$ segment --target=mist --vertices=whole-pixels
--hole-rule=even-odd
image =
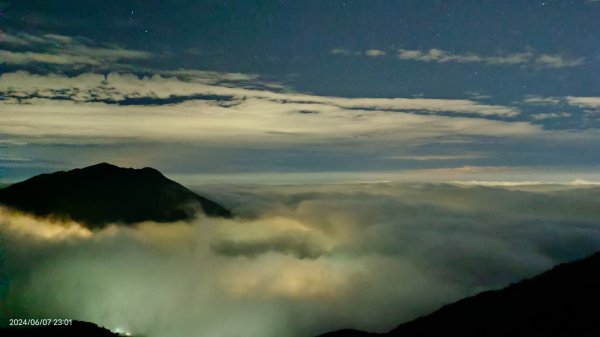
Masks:
[[[403,322],[428,313],[444,304],[487,289],[497,288],[541,272],[556,264],[583,257],[600,249],[600,188],[540,186],[516,188],[423,184],[376,183],[364,184],[274,186],[238,186],[212,185],[199,187],[203,193],[231,208],[237,216],[233,219],[207,218],[199,214],[192,222],[161,223],[145,222],[126,227],[115,223],[102,230],[91,231],[76,223],[31,217],[6,209],[0,209],[1,315],[5,318],[68,318],[90,321],[111,329],[150,336],[303,337],[348,327],[377,332],[386,331]]]

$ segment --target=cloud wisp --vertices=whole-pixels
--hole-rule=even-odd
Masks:
[[[393,52],[379,49],[373,49],[367,50],[363,53],[341,48],[336,48],[329,51],[330,54],[344,56],[358,56],[363,55],[374,58],[383,57],[389,54],[395,54],[398,60],[405,61],[415,61],[429,63],[478,63],[498,66],[503,65],[507,66],[514,65],[527,66],[539,69],[558,69],[576,67],[585,64],[585,57],[580,57],[574,58],[556,54],[551,54],[537,53],[533,51],[528,51],[505,54],[493,55],[482,55],[474,53],[458,53],[436,48],[426,49],[399,49]]]
[[[61,70],[95,69],[99,71],[103,69],[123,70],[132,68],[124,62],[147,59],[158,56],[153,53],[145,51],[127,49],[113,44],[99,44],[84,38],[53,34],[35,35],[24,33],[15,34],[5,33],[2,39],[3,49],[0,49],[0,59],[3,63],[14,66],[24,67],[40,65],[54,67]]]
[[[579,66],[583,64],[586,59],[582,57],[578,58],[569,58],[559,55],[541,54],[537,54],[531,51],[510,54],[491,56],[487,56],[472,54],[463,54],[453,53],[443,50],[434,48],[427,50],[420,50],[400,49],[397,57],[401,60],[410,60],[424,62],[429,62],[446,63],[450,62],[459,63],[484,63],[490,65],[525,65],[537,68],[554,69],[567,68]]]

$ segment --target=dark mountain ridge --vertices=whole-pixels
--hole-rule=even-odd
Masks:
[[[379,334],[363,332],[355,330],[342,330],[325,334],[319,337],[428,337],[439,336],[498,337],[513,336],[576,337],[600,336],[600,310],[598,306],[600,302],[600,251],[590,257],[573,262],[559,265],[549,271],[499,290],[485,292],[466,298],[445,306],[431,314],[400,325],[388,333]]]
[[[198,195],[181,185],[167,178],[154,168],[135,169],[118,167],[107,163],[102,163],[84,168],[39,175],[4,188],[0,190],[0,204],[38,216],[46,216],[62,219],[71,219],[92,228],[102,227],[109,223],[117,223],[128,224],[143,221],[167,222],[192,219],[198,210],[203,211],[207,216],[231,217],[231,212],[217,203]]]

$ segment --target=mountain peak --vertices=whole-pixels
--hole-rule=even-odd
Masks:
[[[0,204],[39,216],[50,216],[78,221],[90,227],[102,227],[109,223],[117,223],[128,224],[143,221],[167,222],[192,219],[199,209],[209,216],[231,217],[231,212],[215,202],[198,195],[179,184],[167,178],[157,170],[149,167],[139,169],[119,167],[108,163],[100,163],[92,166],[71,170],[39,175],[0,190]]]
[[[102,162],[97,164],[89,166],[82,169],[123,169],[120,167],[106,162]]]
[[[129,172],[130,174],[135,173],[140,175],[160,177],[166,179],[162,173],[158,170],[154,168],[150,167],[144,167],[140,169],[132,168],[120,167],[106,162],[102,162],[97,164],[82,168],[75,169],[68,172],[79,172],[79,174],[106,175],[125,174],[125,172]]]

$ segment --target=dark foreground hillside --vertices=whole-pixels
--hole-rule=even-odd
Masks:
[[[155,169],[149,168],[137,169],[123,168],[103,163],[84,168],[39,175],[22,182],[14,184],[0,190],[0,204],[39,216],[48,216],[60,219],[72,219],[92,228],[101,227],[109,223],[119,223],[126,224],[144,221],[166,222],[192,219],[198,210],[209,216],[231,217],[230,211],[213,201],[198,195],[179,184],[168,179]]]
[[[587,258],[569,263],[562,264],[543,274],[496,291],[484,292],[445,306],[433,313],[401,325],[386,334],[371,334],[354,330],[343,330],[322,335],[320,337],[365,337],[369,336],[392,337],[431,337],[435,336],[492,337],[534,336],[545,337],[575,337],[600,336],[600,252]]]

